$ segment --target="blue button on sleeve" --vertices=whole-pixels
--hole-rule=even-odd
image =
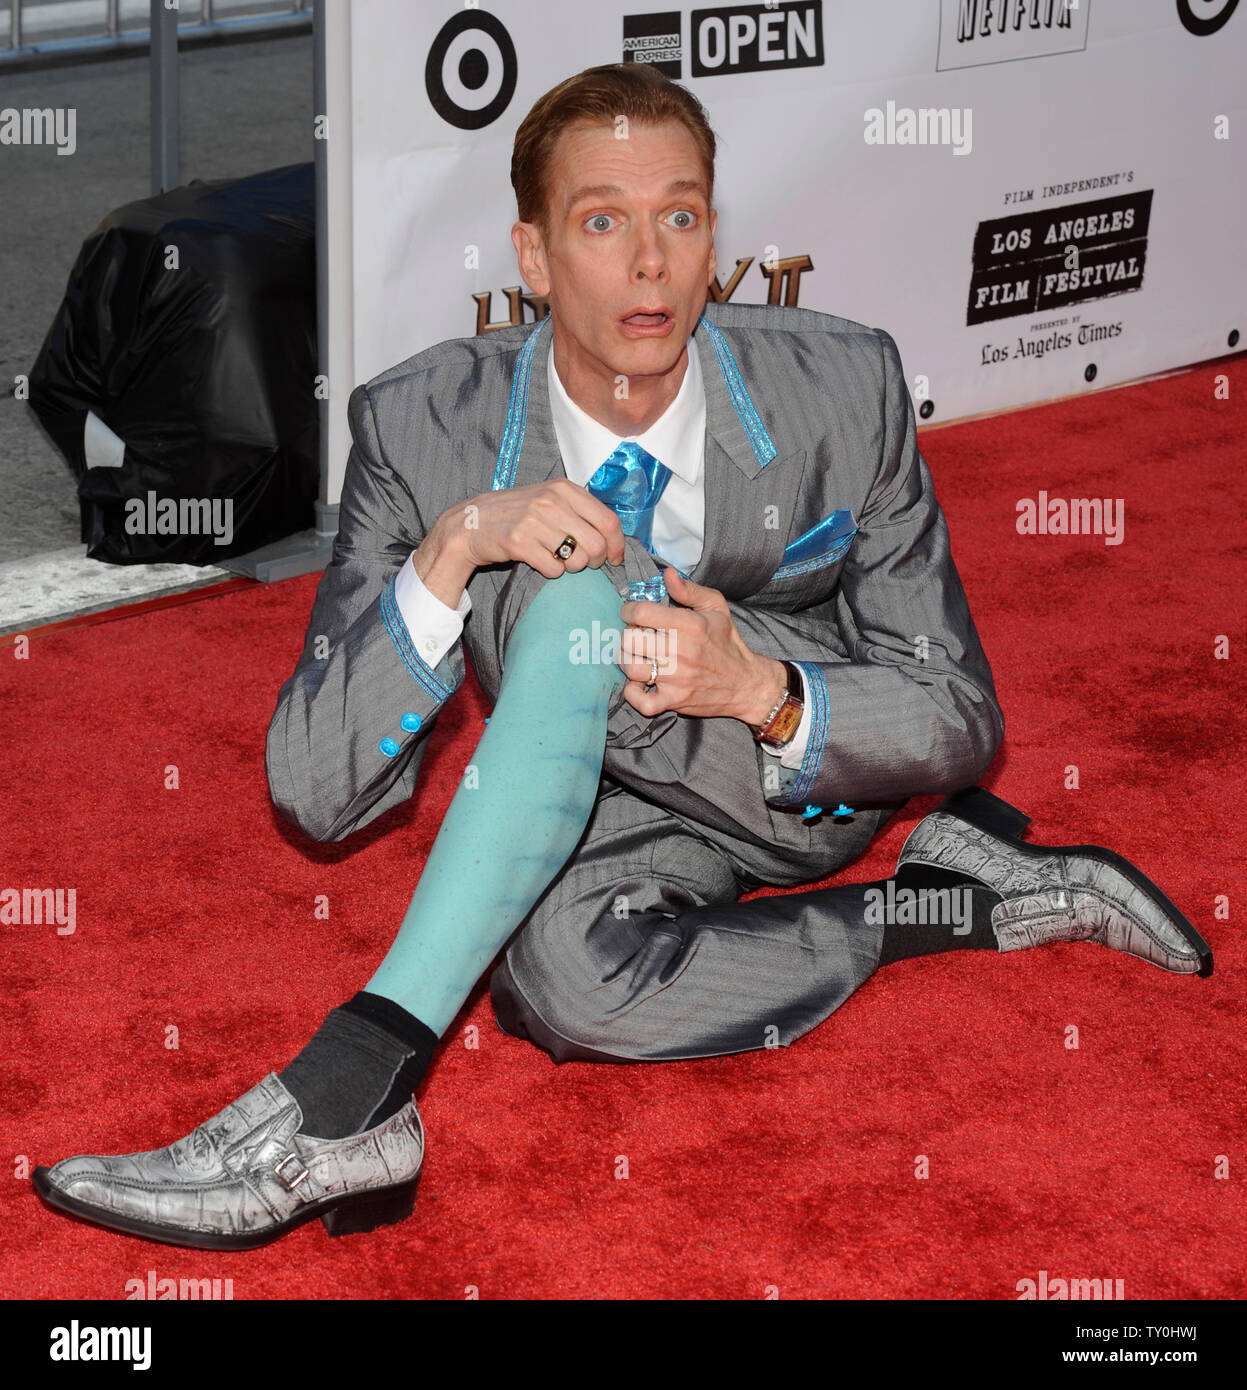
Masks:
[[[403,715],[401,722],[401,726],[405,731],[412,732],[418,731],[422,724],[422,720],[418,715],[409,712]]]
[[[400,746],[394,739],[387,737],[380,741],[379,746],[380,751],[387,757],[394,757],[400,750]]]

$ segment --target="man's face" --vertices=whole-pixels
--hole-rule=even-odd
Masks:
[[[568,370],[575,376],[642,378],[669,373],[678,363],[701,314],[716,264],[713,241],[718,216],[709,209],[707,180],[697,146],[681,124],[641,125],[633,122],[626,139],[617,138],[612,127],[576,125],[561,133],[547,177],[548,237],[534,224],[516,224],[513,234],[523,276],[534,292],[547,295]],[[661,310],[663,318],[634,317],[635,310]]]

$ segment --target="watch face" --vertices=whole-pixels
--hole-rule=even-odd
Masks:
[[[784,703],[771,725],[769,731],[765,737],[765,742],[774,747],[780,747],[792,741],[800,722],[804,706],[800,702],[790,696]]]

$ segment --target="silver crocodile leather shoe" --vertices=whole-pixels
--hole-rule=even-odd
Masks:
[[[1212,951],[1197,931],[1157,886],[1126,860],[1101,846],[1034,846],[1019,840],[1030,818],[982,788],[973,787],[953,794],[914,827],[901,850],[897,864],[921,863],[960,873],[1002,895],[1002,901],[992,909],[992,926],[1001,952],[1058,942],[1092,941],[1129,954],[1174,973],[1212,975]]]
[[[301,1134],[302,1114],[297,1101],[273,1072],[256,1086],[184,1138],[161,1150],[117,1156],[78,1156],[33,1171],[33,1184],[50,1206],[102,1226],[170,1244],[200,1248],[242,1250],[267,1244],[307,1221],[319,1217],[331,1236],[365,1232],[411,1215],[424,1153],[424,1131],[414,1099],[373,1129],[343,1139],[322,1139]]]

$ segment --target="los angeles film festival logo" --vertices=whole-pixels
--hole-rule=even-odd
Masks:
[[[1017,317],[1042,314],[1139,290],[1143,284],[1153,190],[1147,189],[980,222],[974,241],[966,320],[967,326]],[[982,343],[981,364],[988,367],[1016,358],[1041,358],[1047,353],[1090,344],[1122,334],[1120,321],[1082,322],[1076,313],[1040,326],[1056,330],[1042,338],[993,338]],[[1133,182],[1133,171],[1041,189],[1041,197]],[[1034,200],[1037,190],[1026,189],[1007,194],[1007,202],[1024,203]]]

